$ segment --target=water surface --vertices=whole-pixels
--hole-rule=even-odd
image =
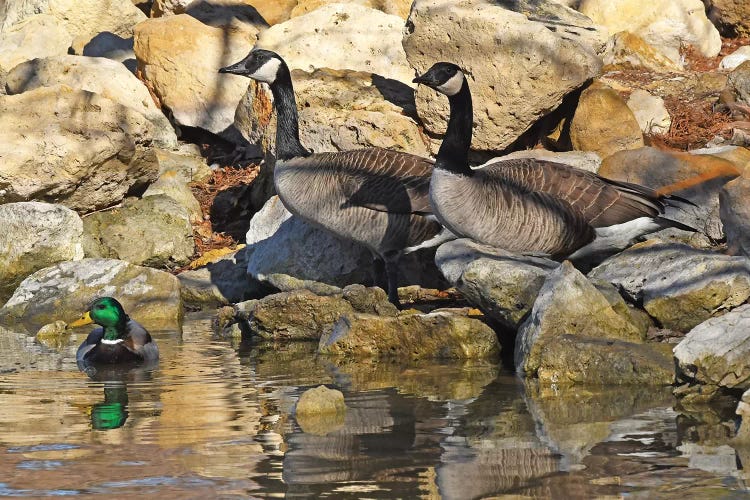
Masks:
[[[540,389],[487,362],[431,362],[411,363],[345,362],[315,356],[312,344],[249,346],[213,337],[208,319],[196,315],[186,321],[182,332],[155,332],[162,358],[157,366],[125,371],[103,371],[91,377],[78,371],[73,356],[82,335],[56,346],[45,346],[26,336],[2,332],[0,340],[0,496],[37,497],[56,496],[138,498],[430,498],[460,499],[511,496],[582,498],[615,496],[675,498],[694,497],[742,498],[747,495],[744,457],[750,464],[750,451],[730,446],[735,424],[727,410],[682,410],[668,388],[580,388],[572,390]],[[346,398],[347,414],[339,419],[296,419],[293,406],[302,392],[321,383],[341,390]]]

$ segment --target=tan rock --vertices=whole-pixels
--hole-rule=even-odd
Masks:
[[[255,40],[216,28],[210,27],[185,14],[148,20],[138,25],[135,31],[134,50],[138,60],[139,73],[148,87],[160,101],[161,105],[170,109],[174,118],[179,124],[201,128],[218,134],[232,125],[235,110],[248,85],[247,79],[217,73],[218,69],[241,59],[249,52]]]
[[[143,195],[144,198],[157,195],[165,195],[173,199],[185,209],[189,216],[192,223],[197,223],[203,221],[203,215],[201,207],[198,201],[187,184],[176,171],[168,171],[160,175],[156,181],[147,188]]]
[[[603,34],[584,16],[554,2],[535,2],[533,9],[554,9],[556,19],[565,19],[567,28],[564,36],[541,23],[529,20],[525,14],[506,9],[491,1],[474,0],[457,3],[451,0],[416,0],[409,18],[403,42],[410,63],[421,75],[437,61],[451,61],[466,70],[473,98],[474,120],[472,149],[483,151],[503,150],[540,118],[561,103],[564,96],[600,72],[601,61],[596,54],[596,42],[591,40]],[[427,130],[434,134],[444,134],[449,114],[447,98],[421,85],[416,93],[417,111]],[[526,2],[514,2],[522,12]]]
[[[355,3],[370,8],[376,9],[392,15],[396,15],[405,19],[408,17],[412,2],[412,0],[298,0],[297,6],[292,9],[291,17],[296,17],[307,13],[331,3]]]
[[[597,86],[592,86],[582,93],[570,127],[570,136],[574,148],[583,151],[593,151],[605,158],[618,151],[640,148],[644,146],[643,136],[637,120],[633,113],[619,94],[610,88]]]
[[[668,132],[671,125],[671,118],[661,97],[655,96],[644,90],[638,89],[632,92],[627,102],[627,106],[631,109],[643,133],[648,134],[664,134]]]
[[[405,313],[398,316],[380,316],[358,313],[351,313],[345,315],[338,320],[331,330],[327,330],[320,339],[318,353],[338,356],[361,357],[393,357],[414,359],[427,358],[472,359],[496,358],[499,354],[500,349],[495,332],[479,320],[448,313],[414,314]]]
[[[154,136],[153,125],[143,114],[97,94],[64,86],[42,87],[13,96],[0,96],[0,155],[2,162],[0,173],[0,203],[29,200],[42,200],[60,203],[82,213],[113,205],[121,200],[133,185],[146,185],[157,178],[157,165],[149,155],[149,148]]]
[[[159,176],[170,171],[176,172],[179,177],[187,183],[197,181],[203,181],[207,179],[212,175],[212,171],[196,146],[183,144],[181,150],[175,151],[155,148],[154,151],[159,167]],[[187,147],[184,146],[193,146],[193,148]]]
[[[679,71],[681,66],[658,51],[638,35],[627,31],[620,31],[612,36],[607,43],[603,59],[606,69],[625,67],[642,68],[657,72],[672,71]]]
[[[359,72],[322,69],[311,73],[295,70],[292,74],[299,113],[300,139],[305,146],[316,152],[349,150],[365,147],[382,147],[424,156],[429,155],[426,142],[415,120],[408,115],[413,109],[413,94],[410,88],[396,82],[388,81],[373,74]],[[251,83],[236,112],[235,125],[250,143],[258,145],[266,154],[273,153],[275,149],[276,116],[273,112],[270,93],[264,85]]]
[[[35,58],[66,54],[73,38],[60,21],[50,14],[39,14],[30,17],[7,29],[0,32],[0,69],[10,71],[18,64]]]
[[[730,36],[746,36],[750,34],[750,4],[744,0],[711,0],[708,15],[711,20],[716,24],[725,35]]]
[[[352,3],[336,3],[326,5],[309,13],[274,26],[261,33],[256,46],[279,53],[291,69],[302,69],[309,72],[322,68],[368,72],[412,86],[413,72],[407,61],[401,41],[404,22],[402,18]]]
[[[295,407],[295,416],[297,421],[304,433],[319,435],[326,435],[343,427],[345,421],[346,407],[343,394],[335,389],[330,389],[322,385],[315,388],[309,389],[301,395]]]
[[[582,0],[579,10],[598,24],[606,26],[611,33],[627,31],[637,34],[675,63],[681,64],[679,51],[681,44],[695,45],[705,57],[715,57],[721,48],[721,40],[718,32],[706,16],[704,6],[701,0]]]

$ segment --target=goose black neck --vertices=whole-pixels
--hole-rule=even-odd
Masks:
[[[449,97],[450,111],[448,126],[436,158],[435,168],[439,168],[462,175],[471,176],[473,172],[469,166],[468,155],[471,143],[473,115],[472,101],[468,83],[465,79],[459,92]]]
[[[287,66],[281,66],[276,80],[270,86],[274,99],[274,104],[277,114],[276,147],[276,159],[281,160],[288,160],[295,157],[305,157],[312,154],[302,146],[299,136],[298,113],[290,74]]]

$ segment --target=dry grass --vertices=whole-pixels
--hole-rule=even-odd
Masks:
[[[662,149],[683,150],[688,150],[701,147],[718,135],[728,138],[731,136],[731,118],[728,113],[714,111],[712,102],[703,98],[669,96],[664,99],[665,105],[672,119],[670,130],[666,134],[654,135],[649,136],[651,144]]]

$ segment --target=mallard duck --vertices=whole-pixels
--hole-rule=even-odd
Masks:
[[[137,322],[129,318],[122,306],[117,300],[111,297],[103,297],[94,301],[82,317],[68,326],[77,327],[93,323],[99,324],[103,328],[97,328],[92,331],[77,350],[76,359],[79,366],[91,364],[111,364],[144,361],[148,362],[158,360],[159,354],[157,345],[147,330]]]

